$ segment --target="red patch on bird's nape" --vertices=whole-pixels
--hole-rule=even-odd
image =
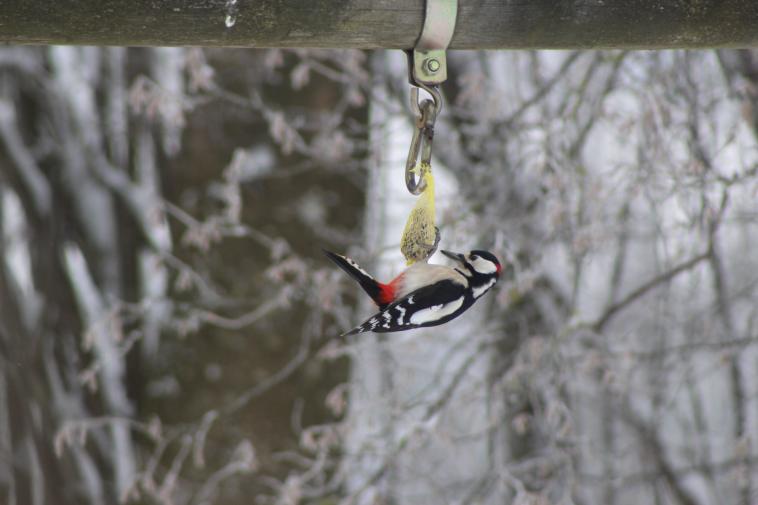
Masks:
[[[496,266],[496,270],[498,275],[500,274],[502,269],[502,265],[499,263],[497,263]]]

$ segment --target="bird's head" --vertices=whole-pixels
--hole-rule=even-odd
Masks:
[[[471,278],[473,276],[477,277],[498,278],[501,271],[502,267],[496,256],[488,251],[478,250],[473,250],[466,254],[457,253],[441,250],[441,253],[457,262],[465,268],[464,274]]]

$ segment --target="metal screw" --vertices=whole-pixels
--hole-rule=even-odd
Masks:
[[[431,58],[433,59],[428,59],[426,62],[426,66],[430,73],[436,73],[440,68],[440,63],[437,59]]]

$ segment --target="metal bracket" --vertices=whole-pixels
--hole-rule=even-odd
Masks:
[[[410,83],[416,86],[420,84],[430,85],[438,85],[447,79],[446,50],[452,38],[455,28],[458,6],[458,0],[426,0],[425,15],[422,31],[415,45],[414,49],[407,51],[409,66],[409,77]]]
[[[435,121],[442,108],[442,98],[438,86],[447,79],[446,50],[452,38],[456,23],[458,0],[426,0],[424,25],[420,36],[412,50],[407,50],[409,81],[412,86],[410,95],[411,109],[416,119],[416,126],[406,164],[405,177],[407,189],[414,195],[419,195],[426,189],[426,185],[419,173],[413,171],[417,164],[431,166],[432,145]],[[424,89],[432,98],[419,102],[419,88]]]

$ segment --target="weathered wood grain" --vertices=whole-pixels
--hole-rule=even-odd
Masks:
[[[424,0],[5,0],[0,3],[0,42],[19,44],[168,45],[282,47],[411,48],[422,27]],[[747,47],[758,45],[758,2],[746,0],[461,0],[452,49],[593,48]]]

